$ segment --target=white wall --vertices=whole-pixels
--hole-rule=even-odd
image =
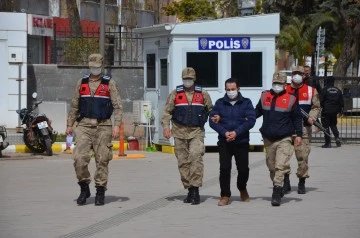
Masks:
[[[27,95],[27,18],[25,13],[12,13],[0,12],[0,71],[2,75],[0,79],[0,125],[4,125],[10,128],[15,128],[18,124],[18,116],[15,111],[18,109],[19,97],[19,84],[18,80],[20,76],[22,80],[21,85],[21,107],[26,107],[27,101],[26,99]],[[21,76],[19,74],[19,64],[9,63],[9,54],[14,51],[18,54],[22,55]]]

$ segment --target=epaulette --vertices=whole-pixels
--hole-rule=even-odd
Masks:
[[[176,87],[176,92],[178,93],[184,91],[184,86],[182,85],[180,85]]]
[[[82,76],[82,79],[86,79],[89,78],[89,75],[85,74]]]
[[[194,91],[201,92],[202,92],[202,87],[198,85],[195,85]]]
[[[102,78],[105,80],[110,80],[111,78],[112,77],[108,75],[104,75]]]

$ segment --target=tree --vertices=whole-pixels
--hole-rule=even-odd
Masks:
[[[11,0],[1,0],[0,3],[0,12],[13,12],[19,9],[19,6],[18,8],[19,1]]]
[[[280,49],[283,49],[294,55],[295,58],[298,59],[298,65],[304,65],[305,61],[305,57],[314,53],[314,46],[313,42],[315,41],[317,28],[325,23],[334,22],[334,18],[326,14],[322,14],[321,16],[314,17],[307,20],[302,20],[296,17],[291,17],[288,24],[283,27],[278,38],[277,45]],[[306,24],[310,21],[313,24]]]
[[[217,11],[217,16],[220,18],[230,17],[234,17],[239,15],[239,9],[238,0],[216,0],[215,3],[215,7]]]
[[[207,17],[216,18],[215,6],[206,0],[182,0],[178,2],[172,2],[169,4],[163,7],[162,10],[163,14],[167,15],[168,16],[176,16],[180,21],[185,22],[193,21],[200,18]]]
[[[360,0],[347,0],[337,1],[327,0],[322,3],[321,8],[321,12],[329,12],[333,17],[337,19],[337,24],[333,26],[337,34],[337,43],[342,45],[342,50],[339,57],[334,66],[333,75],[338,76],[345,76],[348,68],[351,63],[354,62],[355,70],[353,70],[353,73],[357,74],[358,69],[358,65],[360,46]]]
[[[313,48],[311,42],[313,37],[312,35],[313,29],[306,28],[305,21],[300,19],[294,16],[290,21],[288,25],[284,26],[283,30],[281,31],[277,42],[277,46],[281,49],[287,50],[291,54],[298,60],[298,65],[304,65],[305,61],[305,55],[312,55]]]
[[[82,31],[80,22],[80,18],[78,9],[77,5],[76,0],[66,0],[67,11],[69,22],[71,34],[73,36],[82,36]]]

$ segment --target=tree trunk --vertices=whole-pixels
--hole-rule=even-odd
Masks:
[[[77,5],[76,0],[66,0],[67,10],[70,28],[71,34],[71,36],[82,36],[82,31],[80,22],[80,18],[78,9]]]
[[[1,0],[0,3],[0,12],[15,12],[20,10],[19,4],[19,0]]]
[[[334,66],[334,76],[346,76],[347,70],[349,66],[353,61],[358,53],[359,49],[360,37],[360,22],[353,27],[350,26],[346,26],[345,32],[345,36],[343,45],[343,49],[338,60],[337,61]]]
[[[359,68],[359,54],[360,50],[359,48],[359,44],[358,44],[356,53],[353,61],[352,68],[352,75],[353,77],[357,77],[358,76]]]

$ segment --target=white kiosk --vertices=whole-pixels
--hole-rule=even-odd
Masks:
[[[280,24],[279,14],[269,14],[265,15],[259,15],[182,23],[156,25],[151,27],[139,28],[135,30],[143,39],[144,65],[144,100],[152,101],[153,109],[153,114],[155,118],[155,133],[152,142],[159,145],[173,145],[173,141],[165,139],[162,134],[163,130],[160,123],[163,110],[168,95],[178,85],[182,84],[181,74],[183,67],[193,67],[197,75],[197,83],[209,92],[213,102],[225,95],[225,80],[231,77],[239,78],[240,84],[240,90],[243,96],[251,99],[255,108],[259,100],[262,91],[270,88],[275,66],[275,36],[279,34]],[[262,123],[262,118],[259,118],[250,134],[250,145],[263,145],[262,138],[259,129]],[[215,146],[217,142],[217,134],[206,122],[205,129],[206,133],[205,140],[205,146]]]

